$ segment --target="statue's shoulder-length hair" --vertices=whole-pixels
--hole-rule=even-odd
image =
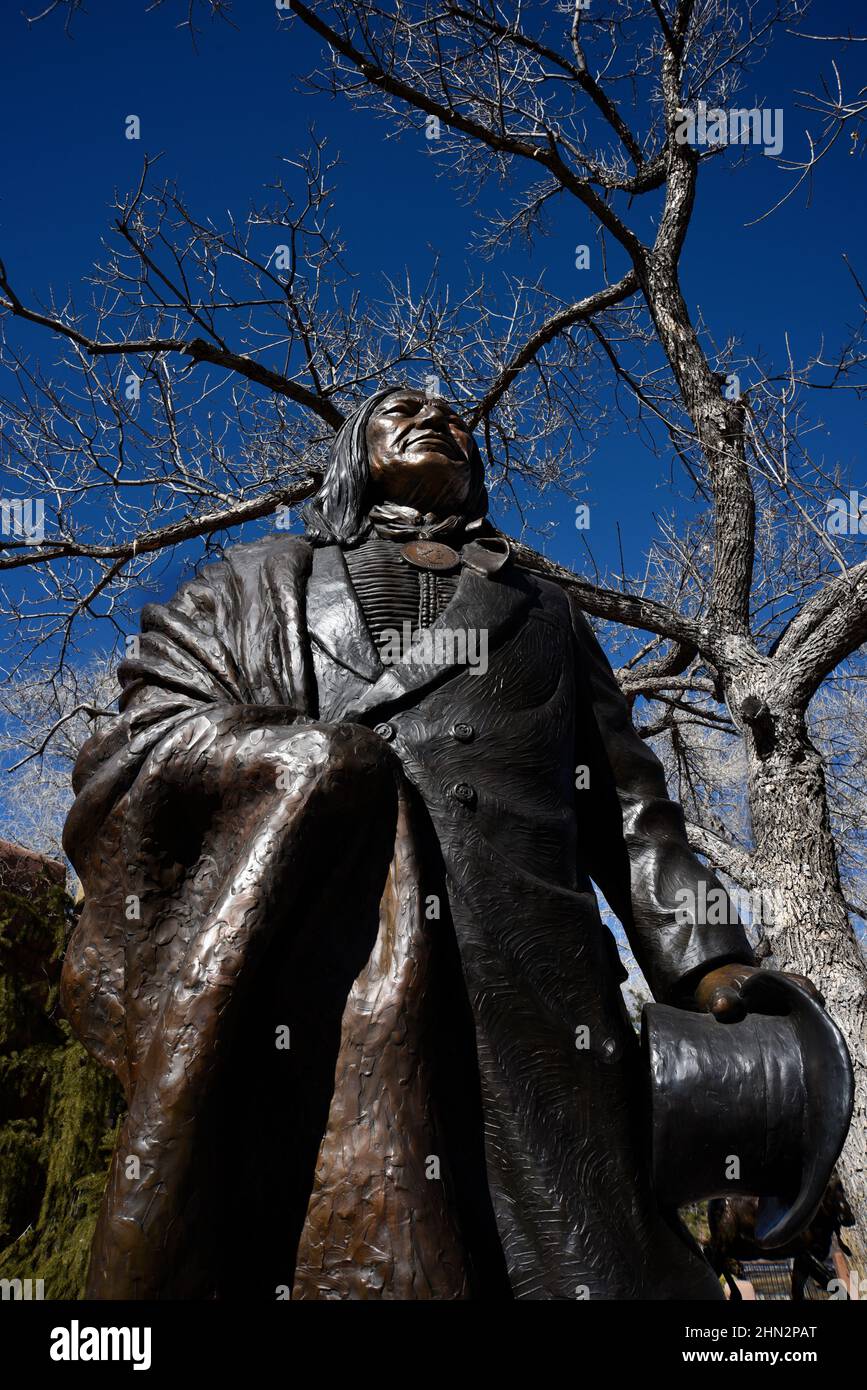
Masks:
[[[366,400],[347,417],[334,439],[324,477],[317,492],[302,511],[306,538],[316,546],[335,542],[350,546],[362,541],[372,528],[367,514],[371,505],[367,429],[368,423],[376,407],[389,396],[408,392],[413,388],[392,386],[380,390]],[[486,516],[488,499],[484,478],[484,465],[474,440],[470,453],[471,488],[463,510],[468,521]]]

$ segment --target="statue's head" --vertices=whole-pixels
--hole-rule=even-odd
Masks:
[[[469,522],[484,517],[487,507],[483,462],[469,428],[443,398],[427,396],[422,390],[393,386],[377,392],[348,417],[335,437],[323,483],[304,512],[308,538],[318,542],[335,541],[352,545],[370,530],[368,514],[374,504],[395,503],[438,517],[458,516]]]

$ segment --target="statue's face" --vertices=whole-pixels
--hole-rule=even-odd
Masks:
[[[422,392],[406,391],[387,396],[374,410],[367,427],[367,443],[372,491],[376,501],[391,501],[414,507],[423,512],[433,511],[445,515],[462,509],[471,489],[471,458],[472,437],[469,429],[444,401],[427,398]]]

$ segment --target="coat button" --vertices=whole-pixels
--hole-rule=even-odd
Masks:
[[[469,806],[474,804],[476,800],[476,793],[474,788],[468,783],[461,782],[454,785],[452,789],[452,795],[455,799],[464,804]]]
[[[606,1063],[614,1063],[620,1060],[622,1049],[617,1039],[613,1037],[606,1037],[602,1042],[598,1050],[601,1060]]]
[[[453,737],[458,740],[464,742],[472,741],[475,736],[475,729],[470,723],[456,723],[452,728],[451,732]]]
[[[386,741],[391,741],[395,736],[396,732],[395,727],[391,724],[386,722],[375,725],[374,732]]]

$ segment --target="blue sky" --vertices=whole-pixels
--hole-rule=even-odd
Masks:
[[[84,281],[109,222],[113,193],[136,184],[143,154],[164,151],[160,175],[175,178],[193,211],[222,218],[227,208],[241,216],[280,170],[280,157],[304,147],[311,122],[344,161],[335,174],[337,214],[363,294],[376,294],[383,274],[409,271],[420,281],[438,252],[445,275],[457,288],[466,283],[470,240],[477,216],[449,180],[437,177],[412,136],[383,146],[384,125],[329,98],[298,94],[292,77],[313,67],[320,57],[320,42],[298,23],[278,21],[271,0],[236,5],[239,28],[207,24],[195,52],[176,22],[186,7],[170,3],[150,14],[136,1],[91,0],[87,14],[78,16],[70,40],[53,19],[28,29],[15,5],[5,7],[0,26],[5,63],[0,101],[5,134],[0,187],[0,252],[20,293],[44,298],[51,286],[85,300]],[[823,336],[831,348],[858,310],[841,254],[847,251],[862,275],[866,164],[841,148],[820,171],[809,207],[801,193],[779,215],[752,228],[743,225],[780,196],[786,176],[759,152],[737,172],[728,153],[704,175],[684,261],[684,280],[693,314],[701,311],[719,340],[740,334],[753,351],[781,357],[787,330],[796,355],[809,353]],[[636,570],[655,530],[654,512],[688,504],[666,486],[667,470],[650,457],[626,428],[602,441],[586,476],[593,552],[601,568],[616,567],[618,521],[628,568]],[[835,55],[850,88],[862,84],[866,45],[841,56],[838,49],[784,36],[744,93],[785,109],[787,157],[801,153],[806,117],[792,105],[795,88],[815,88]],[[487,265],[485,274],[545,269],[550,287],[567,296],[588,292],[601,283],[599,271],[575,271],[573,247],[594,238],[578,208],[559,216],[531,254],[518,249]],[[822,450],[829,465],[840,464],[863,488],[862,413],[856,402],[816,398],[816,416],[828,422]],[[863,6],[851,1],[817,5],[811,28],[834,33],[865,28]],[[566,564],[587,568],[566,503],[551,505],[564,520],[549,553]],[[142,141],[125,140],[123,122],[130,111],[142,117]],[[385,154],[390,178],[371,186],[371,175],[382,168]],[[175,587],[176,565],[166,567],[165,590]],[[43,337],[40,352],[49,362],[53,347]],[[493,186],[483,194],[483,208],[497,196]]]

